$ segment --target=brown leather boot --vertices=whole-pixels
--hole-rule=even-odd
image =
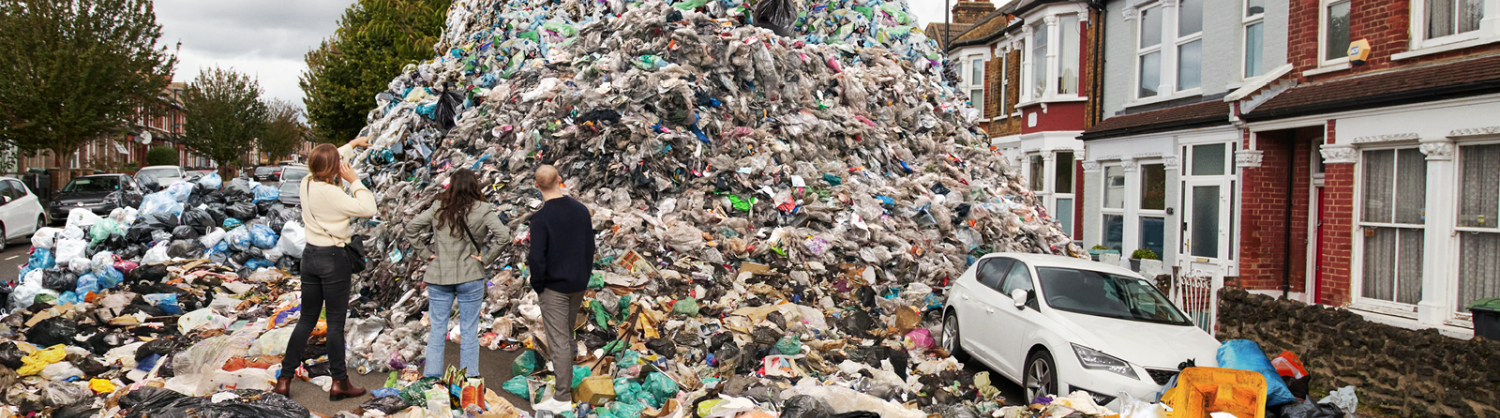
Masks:
[[[278,378],[277,382],[273,390],[273,392],[290,398],[289,389],[290,389],[290,385],[293,379],[290,377],[281,377],[283,378]]]
[[[329,395],[330,401],[339,401],[347,398],[363,396],[369,392],[364,388],[354,386],[347,378],[340,380],[335,380],[332,385]]]

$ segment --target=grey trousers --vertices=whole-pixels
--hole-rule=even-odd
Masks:
[[[547,340],[546,351],[550,354],[556,380],[556,390],[554,398],[560,401],[571,401],[571,386],[573,379],[572,367],[574,363],[576,344],[573,332],[574,324],[583,300],[584,292],[570,293],[562,293],[545,288],[539,295],[542,318]]]

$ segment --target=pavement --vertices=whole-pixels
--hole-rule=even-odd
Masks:
[[[530,403],[525,400],[502,389],[501,385],[512,377],[511,366],[515,358],[521,354],[522,350],[511,352],[500,350],[490,350],[481,346],[479,364],[480,374],[485,380],[486,387],[495,391],[518,409],[531,412]],[[294,381],[291,390],[292,399],[315,413],[330,415],[343,411],[352,410],[372,397],[366,396],[334,402],[330,401],[326,392],[315,385],[302,381]],[[380,388],[388,378],[388,373],[373,373],[366,375],[351,373],[350,378],[352,383],[369,389]],[[458,365],[460,350],[459,344],[449,341],[444,353],[445,365]]]

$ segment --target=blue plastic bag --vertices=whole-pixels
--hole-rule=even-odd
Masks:
[[[177,182],[169,186],[165,191],[166,192],[172,195],[175,200],[180,203],[186,202],[190,197],[194,188],[193,184],[185,182]]]
[[[221,226],[227,231],[233,230],[235,229],[243,224],[243,222],[237,219],[231,218],[226,218]]]
[[[227,239],[222,240],[214,246],[211,252],[214,253],[224,253],[228,252],[230,247],[229,243]]]
[[[76,292],[82,294],[86,294],[90,292],[98,293],[102,289],[99,278],[91,273],[80,276],[77,283]]]
[[[81,302],[82,298],[79,297],[79,293],[72,291],[67,291],[58,296],[56,302],[57,305],[63,305],[77,303]]]
[[[101,289],[110,289],[120,285],[123,282],[124,276],[120,271],[112,267],[106,267],[104,270],[104,274],[96,276],[98,279],[99,285]]]
[[[173,293],[161,293],[157,294],[152,294],[144,295],[144,299],[160,309],[165,313],[169,315],[180,315],[184,313],[178,303],[177,294]]]
[[[276,246],[278,238],[275,232],[270,227],[258,223],[251,226],[249,232],[253,245],[258,248],[265,249],[269,249]]]
[[[228,243],[229,247],[237,251],[243,251],[249,249],[253,244],[249,228],[237,228],[227,233],[225,239]]]
[[[280,194],[280,189],[276,187],[271,187],[259,184],[255,184],[252,190],[254,195],[253,202],[258,203],[264,201],[274,201],[279,200]]]
[[[1226,340],[1218,349],[1216,358],[1220,367],[1230,369],[1258,372],[1265,377],[1267,384],[1267,406],[1274,406],[1296,401],[1281,377],[1264,353],[1260,346],[1252,340]]]
[[[143,198],[138,215],[143,218],[149,215],[161,213],[170,213],[174,216],[180,216],[183,210],[182,204],[168,191],[162,191],[147,195]]]
[[[197,183],[201,186],[211,190],[218,190],[222,185],[222,178],[216,173],[212,173],[199,179]]]
[[[55,267],[56,261],[51,250],[44,248],[36,248],[29,258],[28,263],[29,269],[46,269]],[[22,275],[24,278],[24,271]]]
[[[252,259],[246,262],[245,267],[253,270],[261,268],[270,268],[275,266],[275,263],[263,258],[259,258],[255,259]]]

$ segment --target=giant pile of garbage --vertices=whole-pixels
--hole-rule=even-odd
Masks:
[[[472,168],[491,186],[486,192],[514,233],[488,284],[481,340],[489,349],[526,350],[499,388],[530,400],[573,387],[588,406],[576,416],[761,416],[779,410],[782,417],[976,415],[1005,406],[986,374],[973,375],[935,343],[944,288],[978,257],[995,250],[1081,255],[972,123],[979,114],[942,81],[939,56],[899,1],[843,0],[810,3],[781,37],[755,23],[751,5],[731,0],[564,2],[518,0],[509,2],[456,1],[436,59],[408,67],[378,98],[368,131],[373,145],[356,162],[380,202],[380,216],[357,224],[373,266],[355,282],[348,334],[351,368],[360,373],[397,372],[366,406],[364,414],[444,411],[439,383],[412,373],[425,359],[425,296],[418,288],[427,267],[401,233],[401,220],[426,209],[453,168]],[[251,404],[296,415],[283,399],[261,393],[282,372],[327,385],[325,346],[309,345],[310,360],[296,371],[279,371],[279,360],[299,311],[296,274],[303,243],[298,210],[278,204],[274,188],[213,177],[168,186],[104,217],[76,209],[63,229],[42,229],[18,281],[4,287],[11,311],[0,323],[0,400],[3,412],[123,416],[149,405]],[[575,382],[555,382],[535,349],[543,338],[535,293],[526,288],[527,219],[542,202],[530,175],[541,163],[559,166],[569,194],[593,208],[600,255],[585,306]],[[1083,395],[1045,399],[1035,410],[1104,412]],[[525,414],[493,402],[482,412],[464,397],[450,411],[509,416]],[[169,388],[184,398],[143,387]]]
[[[455,1],[437,58],[408,67],[379,96],[366,131],[373,146],[360,153],[356,164],[377,196],[381,216],[356,226],[376,267],[356,281],[355,329],[377,330],[350,341],[355,369],[381,373],[421,361],[424,298],[416,289],[428,262],[410,255],[427,240],[406,241],[400,221],[426,210],[455,168],[476,170],[513,234],[488,283],[481,342],[492,348],[536,347],[542,336],[536,296],[526,285],[527,218],[543,203],[530,175],[542,163],[559,167],[569,194],[591,207],[600,252],[578,332],[581,347],[575,382],[555,382],[530,353],[521,357],[504,389],[531,400],[575,386],[594,409],[590,416],[658,416],[695,408],[706,416],[732,416],[737,412],[829,407],[830,413],[869,411],[885,416],[916,416],[957,405],[980,405],[985,412],[1001,406],[995,392],[934,343],[944,288],[980,255],[996,251],[1081,255],[973,123],[978,114],[942,81],[934,45],[910,24],[904,2],[875,0],[812,2],[784,38],[754,24],[750,6],[731,0],[568,2],[517,0],[507,2]]]

